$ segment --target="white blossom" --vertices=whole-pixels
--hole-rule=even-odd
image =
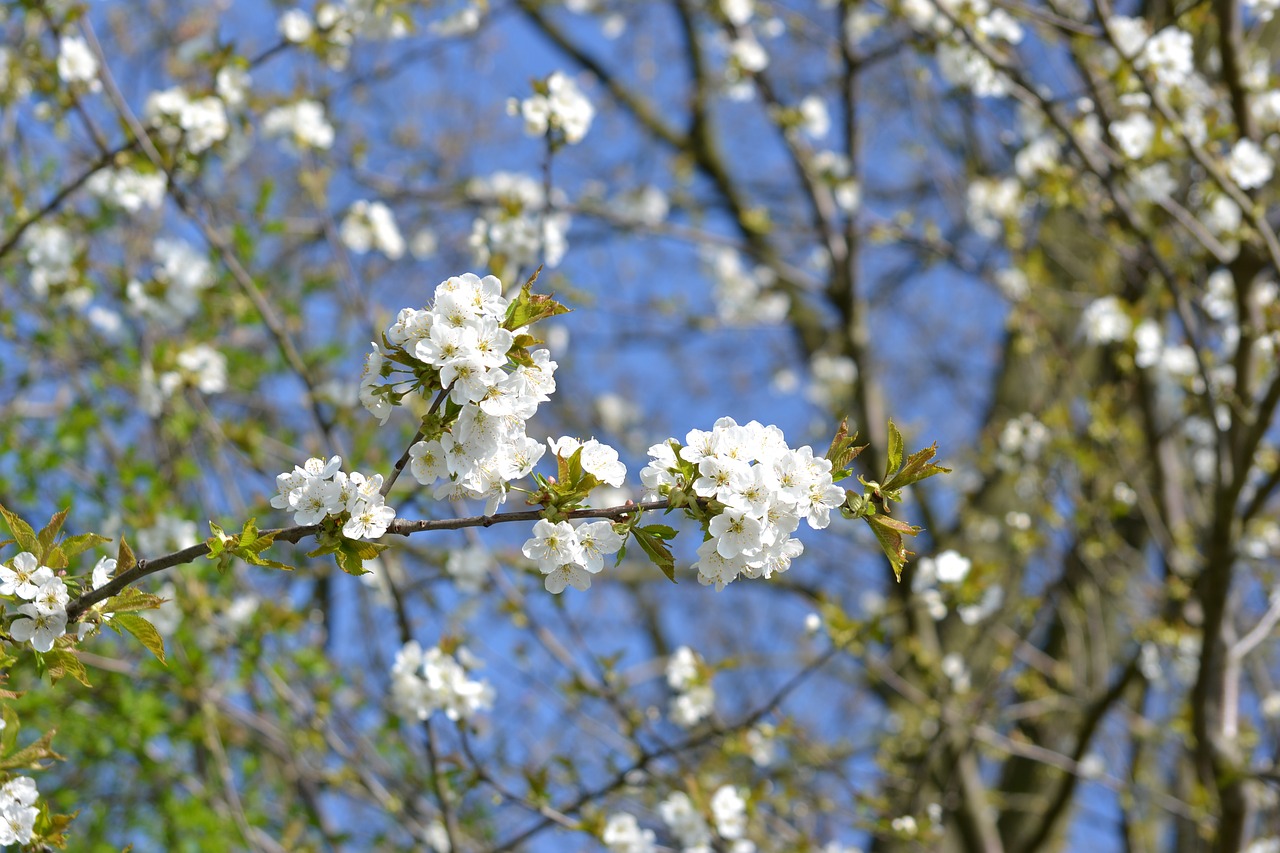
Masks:
[[[526,133],[531,136],[544,136],[553,130],[559,130],[568,144],[575,144],[581,141],[589,129],[594,116],[594,108],[572,79],[562,72],[558,71],[551,74],[540,86],[540,91],[512,107],[524,120]]]
[[[1233,180],[1243,189],[1254,189],[1264,185],[1270,181],[1274,173],[1274,160],[1259,146],[1250,139],[1241,139],[1235,143],[1228,159],[1228,172]]]
[[[397,226],[393,213],[384,203],[376,201],[358,200],[352,204],[342,222],[339,233],[344,244],[352,251],[358,254],[363,254],[376,249],[392,260],[400,258],[405,250],[405,242]]]
[[[97,77],[99,69],[98,60],[84,39],[76,36],[62,36],[59,40],[59,53],[57,61],[57,69],[60,80],[69,85],[86,84],[91,91],[97,91],[102,87]]]

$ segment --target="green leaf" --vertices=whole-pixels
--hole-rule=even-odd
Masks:
[[[532,285],[536,280],[542,269],[541,265],[523,285],[518,295],[509,304],[503,327],[510,331],[515,331],[543,319],[553,316],[568,313],[570,309],[556,302],[551,296],[532,293]]]
[[[0,760],[0,770],[11,770],[36,766],[38,762],[46,760],[65,760],[51,749],[51,743],[57,729],[49,729],[38,740],[15,753]]]
[[[902,435],[891,419],[888,423],[888,449],[886,473],[883,479],[888,480],[901,467],[904,449],[904,443]]]
[[[674,557],[661,538],[649,532],[649,528],[634,528],[631,532],[634,538],[656,566],[674,583],[676,583]]]
[[[655,524],[651,524],[640,528],[658,538],[664,540],[669,541],[675,538],[678,532],[675,529],[667,525]]]
[[[914,553],[907,550],[903,541],[903,535],[915,535],[922,529],[882,514],[864,516],[894,569],[896,579],[900,580],[903,567],[908,559]]]
[[[0,504],[0,513],[20,547],[25,551],[38,555],[41,550],[40,543],[30,525]]]
[[[116,613],[111,622],[117,623],[131,634],[163,664],[167,664],[164,647],[163,639],[152,623],[135,613]]]
[[[127,588],[117,595],[107,599],[100,605],[103,612],[119,614],[159,608],[167,599],[132,588]]]
[[[51,547],[69,512],[69,508],[60,511],[54,514],[48,523],[39,533],[37,537],[41,547],[41,556],[43,557]]]
[[[92,687],[87,676],[87,671],[83,664],[75,654],[66,650],[56,648],[43,655],[43,665],[46,672],[50,677],[52,684],[56,685],[62,678],[70,676],[86,687]]]
[[[345,572],[355,576],[359,576],[367,573],[363,566],[363,562],[375,557],[390,546],[359,540],[343,539],[340,546],[334,552],[338,566]]]
[[[857,432],[850,436],[847,427],[847,419],[843,418],[825,456],[831,462],[833,481],[837,482],[849,476],[848,468],[860,453],[866,449],[867,445],[857,445]]]
[[[94,533],[87,533],[70,536],[57,545],[68,558],[75,556],[96,545],[110,542],[112,540]]]
[[[137,561],[133,552],[127,542],[126,538],[122,533],[120,540],[117,557],[117,566],[116,573],[119,574],[128,570],[135,566]]]
[[[929,447],[911,454],[901,468],[882,488],[887,491],[899,489],[937,474],[950,473],[951,469],[929,462],[937,453],[937,447],[936,443]]]

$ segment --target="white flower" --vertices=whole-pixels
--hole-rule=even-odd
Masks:
[[[934,560],[934,564],[937,580],[941,583],[961,583],[967,576],[971,567],[971,561],[954,550],[947,550],[938,554]]]
[[[96,563],[91,576],[92,588],[96,590],[108,583],[115,574],[117,566],[117,560],[114,558],[109,558],[104,556]]]
[[[919,829],[918,824],[915,818],[909,815],[894,818],[891,822],[891,826],[893,830],[909,837],[913,837],[918,834]]]
[[[206,344],[199,344],[184,350],[177,355],[175,360],[178,367],[187,374],[187,380],[204,394],[214,394],[224,392],[227,387],[227,376],[226,357],[216,349]]]
[[[26,604],[19,607],[18,612],[23,615],[11,624],[9,630],[11,637],[19,643],[30,641],[34,649],[41,652],[47,652],[51,650],[57,638],[64,635],[67,617],[65,610],[49,613],[42,613],[34,604]]]
[[[318,102],[311,100],[302,100],[292,104],[272,109],[262,118],[262,131],[268,137],[284,137],[294,145],[303,148],[328,149],[334,143],[335,131],[326,119],[323,106]]]
[[[97,78],[99,67],[98,61],[84,39],[72,36],[62,36],[59,41],[59,53],[57,61],[58,75],[64,83],[70,85],[83,83],[88,85],[91,91],[96,91],[102,87]]]
[[[754,15],[754,0],[718,0],[721,10],[729,21],[736,26],[740,27],[746,25]]]
[[[677,791],[659,804],[658,811],[661,818],[682,846],[686,848],[693,848],[705,845],[708,850],[712,839],[710,828],[687,794]]]
[[[731,840],[741,838],[746,828],[746,802],[737,789],[728,784],[718,789],[712,797],[710,807],[717,831],[724,839]]]
[[[654,853],[655,833],[651,830],[640,828],[635,817],[628,813],[616,813],[609,817],[602,835],[602,840],[611,853]]]
[[[1093,301],[1084,311],[1081,321],[1081,328],[1087,341],[1092,344],[1099,345],[1120,342],[1128,337],[1132,326],[1132,322],[1125,310],[1122,302],[1116,296],[1104,296]]]
[[[750,555],[756,553],[762,546],[763,525],[760,520],[744,511],[727,508],[710,520],[709,531],[716,541],[716,550],[723,558],[732,558],[742,555]]]
[[[12,559],[10,566],[0,565],[0,595],[16,595],[21,598],[29,600],[33,599],[44,584],[54,577],[52,569],[40,565],[36,557],[28,552],[21,552]]]
[[[820,139],[828,134],[830,127],[830,117],[825,103],[822,98],[816,95],[809,95],[802,99],[798,106],[801,119],[800,127],[803,133],[812,139]]]
[[[252,81],[251,77],[245,69],[236,65],[227,65],[219,69],[215,77],[215,89],[218,95],[228,107],[236,107],[242,105],[246,100],[248,89]]]
[[[1268,154],[1250,139],[1240,139],[1233,147],[1228,160],[1228,171],[1232,179],[1243,189],[1253,189],[1264,185],[1271,180],[1274,173],[1274,163]]]
[[[380,494],[376,498],[357,502],[351,510],[351,517],[343,526],[343,535],[351,539],[365,538],[376,539],[383,537],[396,515],[396,511],[384,503]]]
[[[699,674],[699,659],[695,652],[688,646],[681,646],[669,657],[665,671],[667,683],[673,690],[682,691],[694,684]]]
[[[178,122],[184,132],[186,148],[192,154],[201,153],[228,136],[230,127],[224,102],[218,97],[210,96],[187,102],[179,115]]]
[[[610,521],[597,521],[579,525],[575,531],[581,550],[583,567],[590,573],[599,573],[603,567],[603,557],[617,553],[624,543],[623,538],[615,532],[613,525]]]
[[[310,38],[314,29],[312,21],[305,11],[297,8],[286,10],[277,21],[277,30],[284,39],[293,43],[301,43]]]
[[[554,570],[565,564],[579,563],[582,558],[581,548],[574,528],[566,521],[553,523],[546,519],[540,519],[533,528],[534,537],[526,542],[521,552],[530,559],[536,560],[544,573]]]
[[[772,765],[776,759],[777,751],[776,730],[771,724],[761,723],[746,732],[745,739],[750,757],[756,766],[766,768]]]
[[[39,809],[34,806],[39,795],[35,781],[28,777],[17,777],[7,782],[0,789],[0,845],[25,844],[32,840],[34,833],[34,824],[39,815]]]
[[[350,250],[358,254],[364,254],[375,248],[392,260],[400,258],[405,250],[405,242],[397,226],[391,210],[384,203],[376,201],[358,200],[351,205],[340,227],[340,235],[343,242]]]
[[[427,441],[419,441],[410,447],[410,472],[421,485],[432,485],[438,480],[447,478],[449,474],[445,452],[439,440],[434,440]]]
[[[137,213],[144,207],[152,210],[159,209],[164,200],[167,179],[162,172],[144,174],[124,167],[103,169],[97,172],[86,182],[86,189],[106,203],[132,213]]]
[[[710,716],[714,709],[715,693],[711,685],[700,684],[691,686],[688,690],[673,697],[670,704],[669,714],[672,722],[683,728],[690,728]]]
[[[1134,160],[1140,159],[1149,151],[1155,135],[1155,125],[1144,112],[1134,112],[1125,118],[1111,123],[1110,131],[1125,156]]]
[[[69,594],[64,581],[58,577],[52,577],[42,584],[33,599],[34,606],[41,614],[48,615],[65,614],[66,608],[69,601]]]
[[[1154,73],[1159,83],[1165,86],[1176,87],[1186,83],[1194,72],[1193,57],[1193,40],[1191,34],[1175,27],[1170,26],[1162,30],[1147,41],[1135,63],[1136,67],[1147,69]]]
[[[584,567],[576,563],[564,563],[546,572],[544,584],[547,591],[556,594],[562,593],[566,586],[572,586],[580,591],[585,591],[591,587],[591,576]]]
[[[543,91],[521,101],[516,108],[524,120],[526,133],[531,136],[543,136],[555,129],[562,131],[566,143],[573,144],[580,142],[587,132],[594,116],[594,109],[573,80],[560,71],[551,74],[542,85]]]
[[[463,648],[458,649],[456,657],[445,654],[438,646],[423,652],[417,641],[410,641],[397,654],[392,670],[392,702],[400,714],[425,720],[438,710],[443,710],[449,719],[455,721],[469,721],[479,713],[492,707],[495,692],[486,681],[470,679],[468,670],[476,667],[477,661]]]

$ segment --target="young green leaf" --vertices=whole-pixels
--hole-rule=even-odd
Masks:
[[[125,537],[122,533],[120,540],[117,557],[117,574],[128,570],[132,568],[136,565],[136,557],[127,542]]]
[[[37,556],[41,550],[40,544],[33,529],[26,522],[0,504],[0,514],[4,519],[14,538],[22,549]]]
[[[40,556],[42,557],[46,555],[63,524],[69,512],[69,508],[60,511],[54,514],[46,526],[38,533],[37,538],[41,548]]]
[[[887,491],[896,490],[935,475],[950,472],[951,469],[929,462],[937,453],[937,447],[936,443],[929,447],[916,452],[910,455],[897,473],[883,485],[883,489]]]
[[[36,766],[41,762],[49,760],[65,760],[63,756],[59,755],[52,750],[51,743],[57,730],[51,728],[32,744],[0,760],[0,770],[11,770]]]
[[[86,533],[68,537],[57,545],[67,558],[75,556],[96,545],[112,541],[95,533]]]
[[[543,319],[553,316],[568,313],[570,309],[555,301],[551,296],[532,293],[532,285],[536,280],[542,269],[541,265],[522,287],[517,296],[509,304],[503,327],[511,331],[515,331]]]
[[[52,684],[56,685],[62,678],[70,676],[86,687],[92,687],[87,676],[87,671],[83,664],[75,654],[64,649],[54,649],[43,655],[43,663],[44,671],[49,675]]]
[[[827,452],[826,457],[831,463],[833,481],[838,482],[849,476],[848,468],[860,453],[865,449],[867,445],[857,445],[857,433],[849,435],[847,427],[847,418],[840,423]]]
[[[888,448],[886,472],[882,480],[889,480],[901,465],[904,451],[904,443],[902,435],[891,419],[888,423]]]
[[[903,541],[903,535],[915,535],[922,529],[882,514],[864,516],[894,569],[896,579],[900,580],[903,567],[908,559],[914,553],[907,550]]]
[[[159,608],[167,599],[132,588],[127,588],[117,595],[107,599],[101,604],[101,609],[105,612],[118,614]]]
[[[654,525],[649,528],[634,528],[631,532],[634,538],[651,560],[672,582],[676,584],[674,558],[671,552],[661,538],[653,533],[650,528],[659,525]]]
[[[131,634],[163,664],[167,664],[164,647],[163,639],[152,623],[135,613],[116,613],[111,621],[121,626]]]

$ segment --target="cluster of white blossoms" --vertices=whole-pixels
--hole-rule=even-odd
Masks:
[[[28,776],[13,778],[0,787],[0,845],[26,844],[32,841],[34,833],[34,825],[39,815],[39,810],[35,805],[39,795],[35,781]]]
[[[153,245],[153,254],[157,264],[149,281],[131,280],[126,286],[126,298],[132,311],[148,321],[165,328],[173,328],[192,318],[199,309],[200,293],[214,283],[213,268],[206,256],[190,244],[180,239],[160,238]]]
[[[82,85],[95,92],[101,90],[101,84],[98,78],[99,64],[96,57],[83,38],[71,36],[62,36],[59,41],[59,52],[56,64],[59,78],[69,86]]]
[[[145,107],[145,118],[151,126],[157,129],[159,138],[168,144],[175,145],[182,142],[187,152],[193,155],[201,153],[228,136],[231,129],[225,105],[222,98],[212,95],[192,99],[181,86],[152,93],[148,96]]]
[[[856,179],[851,176],[852,168],[848,158],[836,151],[824,149],[814,153],[809,164],[811,169],[821,181],[830,187],[837,205],[845,212],[851,214],[857,212],[861,202],[861,188]]]
[[[532,537],[523,546],[522,553],[528,558],[536,561],[545,578],[544,585],[549,592],[560,594],[568,584],[579,590],[590,589],[591,576],[602,571],[605,556],[616,554],[624,544],[624,537],[615,531],[613,523],[606,520],[579,523],[576,527],[568,521],[553,522],[543,518],[534,525]],[[584,471],[602,483],[616,488],[622,486],[626,471],[615,450],[592,439],[584,443],[568,437],[547,441],[556,457],[567,460],[581,448],[580,462]]]
[[[358,254],[365,254],[372,250],[377,250],[393,261],[403,256],[406,245],[391,210],[383,203],[378,201],[358,200],[350,206],[340,226],[340,237],[348,249]]]
[[[1010,81],[988,58],[988,54],[1001,54],[1023,39],[1023,30],[1016,20],[1003,9],[993,9],[989,0],[902,0],[901,11],[913,28],[924,34],[945,36],[937,46],[937,61],[941,77],[954,86],[972,91],[977,97],[1004,97],[1010,90]],[[959,33],[952,21],[971,21],[966,33]]]
[[[126,167],[114,168],[108,167],[93,174],[86,183],[86,189],[105,203],[131,213],[136,213],[145,208],[153,210],[159,209],[165,197],[166,177],[162,172],[142,173]]]
[[[481,665],[465,647],[460,647],[453,656],[436,647],[424,651],[416,641],[410,641],[403,646],[396,655],[391,674],[391,695],[394,708],[402,716],[425,720],[437,711],[443,711],[451,721],[469,721],[479,713],[493,707],[494,691],[487,681],[471,679],[469,672]]]
[[[329,67],[335,71],[344,70],[349,62],[351,46],[357,36],[376,39],[397,39],[405,37],[410,32],[405,18],[390,11],[392,5],[378,0],[345,0],[339,3],[321,3],[316,7],[314,20],[304,9],[296,8],[286,10],[277,21],[277,31],[290,43],[300,44],[315,40],[313,45],[320,53]]]
[[[714,829],[689,796],[683,792],[674,792],[658,805],[659,816],[677,841],[682,853],[708,853],[718,848],[733,853],[754,853],[757,845],[744,837],[747,827],[746,799],[733,785],[723,785],[714,792],[709,803]],[[728,844],[716,844],[717,839]]]
[[[297,525],[313,525],[332,517],[343,520],[342,534],[349,539],[377,539],[382,537],[395,517],[395,510],[386,504],[382,492],[383,478],[380,473],[368,477],[358,472],[346,473],[340,470],[341,457],[335,456],[328,460],[311,457],[303,466],[295,466],[293,471],[279,474],[276,479],[278,494],[270,500],[273,507],[292,511]]]
[[[634,815],[624,812],[613,814],[609,817],[601,837],[610,853],[655,853],[655,844],[656,836],[653,830],[641,828]]]
[[[1227,161],[1228,172],[1233,180],[1243,189],[1247,190],[1261,187],[1270,181],[1274,173],[1275,165],[1271,157],[1256,143],[1247,139],[1241,139],[1234,144]]]
[[[804,547],[791,536],[803,518],[813,530],[827,527],[831,511],[845,502],[845,492],[833,483],[830,460],[815,455],[809,446],[791,450],[778,426],[763,426],[754,420],[741,426],[728,417],[719,419],[711,431],[692,430],[682,446],[674,438],[649,448],[650,464],[641,471],[641,480],[648,494],[665,497],[675,490],[691,491],[694,497],[723,506],[709,521],[709,537],[698,550],[699,582],[721,589],[740,575],[755,579],[786,571]]]
[[[556,209],[568,201],[560,191],[554,189],[549,201],[541,182],[529,175],[499,171],[485,178],[475,178],[468,182],[466,189],[468,197],[482,205],[480,215],[474,220],[469,242],[474,262],[478,265],[488,265],[493,258],[500,258],[511,267],[529,269],[542,262],[549,268],[557,267],[568,249],[567,235],[571,222],[570,214]]]
[[[714,792],[709,805],[716,832],[686,793],[676,791],[658,805],[659,816],[676,840],[682,853],[709,853],[717,848],[733,853],[752,853],[757,848],[753,841],[743,838],[747,827],[746,799],[732,785],[723,785]],[[636,818],[629,813],[621,812],[610,816],[601,836],[610,853],[656,853],[654,830],[641,828]],[[729,844],[717,847],[715,835]]]
[[[1120,342],[1127,339],[1132,329],[1132,321],[1124,303],[1116,296],[1105,296],[1094,300],[1086,308],[1082,315],[1080,325],[1081,333],[1090,344],[1103,345]]]
[[[173,359],[173,368],[157,374],[151,363],[147,362],[143,364],[139,374],[139,402],[141,407],[149,416],[156,417],[161,414],[164,402],[172,397],[184,387],[191,387],[206,395],[222,393],[227,389],[227,358],[215,348],[207,344],[197,344],[180,351]]]
[[[40,565],[35,555],[25,551],[15,555],[8,565],[0,565],[0,595],[13,596],[26,602],[18,607],[19,617],[9,625],[9,634],[17,643],[30,642],[33,648],[41,652],[49,652],[58,638],[64,635],[67,621],[66,607],[69,601],[69,594],[63,579],[56,576],[51,568]]]
[[[1016,179],[1006,178],[1001,180],[983,179],[974,180],[967,189],[967,205],[966,214],[970,223],[978,234],[989,239],[994,239],[1000,234],[1006,222],[1018,218],[1022,210],[1024,190]]]
[[[375,344],[367,359],[360,392],[361,402],[384,424],[397,403],[426,377],[434,378],[461,410],[440,435],[426,438],[410,447],[412,475],[423,485],[436,485],[435,498],[444,500],[485,499],[487,515],[505,501],[509,482],[528,475],[546,449],[525,434],[525,423],[556,388],[553,375],[557,365],[544,348],[530,352],[530,363],[516,364],[507,357],[515,338],[503,325],[508,305],[498,278],[468,273],[445,280],[436,288],[431,305],[423,309],[403,308],[384,336],[384,345]],[[407,379],[392,376],[396,370],[409,372]],[[397,391],[397,385],[413,384],[409,391]]]
[[[55,298],[73,308],[81,309],[92,299],[92,289],[80,283],[76,262],[81,246],[69,230],[53,223],[40,222],[35,224],[24,233],[22,242],[26,260],[31,268],[29,283],[32,291],[42,299]]]
[[[665,672],[668,685],[674,692],[669,709],[669,715],[672,721],[683,728],[690,728],[710,716],[714,709],[715,694],[700,658],[689,646],[680,646],[668,660]]]
[[[545,81],[537,85],[535,94],[517,103],[513,98],[508,103],[508,112],[513,115],[518,113],[523,119],[526,133],[531,136],[542,137],[559,130],[568,144],[575,144],[581,141],[589,130],[595,112],[592,105],[573,80],[562,72],[556,71],[547,77]]]
[[[332,146],[335,138],[335,130],[326,118],[324,107],[318,102],[307,98],[296,102],[271,109],[262,117],[261,130],[267,138],[282,138],[292,150],[312,148],[326,151]]]

